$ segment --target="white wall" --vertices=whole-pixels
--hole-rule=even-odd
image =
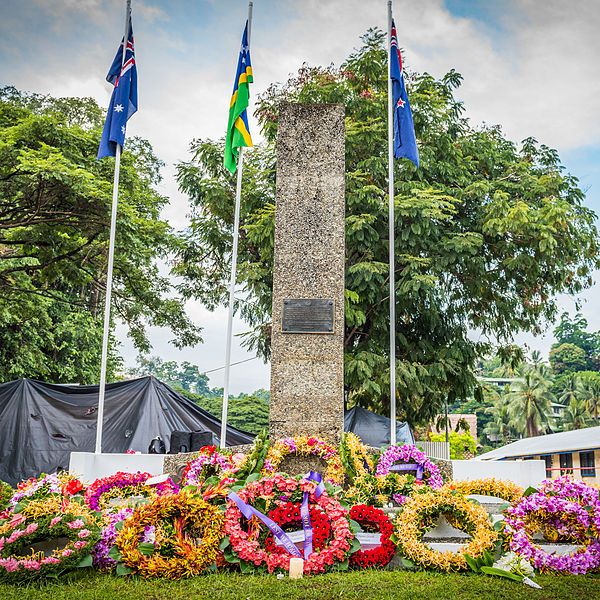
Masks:
[[[509,480],[525,488],[529,486],[538,486],[545,477],[545,464],[543,460],[512,461],[497,461],[459,460],[452,460],[453,476],[454,480],[470,480],[486,478],[494,478],[498,479]]]
[[[69,473],[78,476],[83,482],[90,483],[98,478],[110,476],[119,471],[130,473],[135,473],[139,471],[148,472],[153,475],[163,474],[164,454],[97,454],[90,452],[72,452],[70,458]]]

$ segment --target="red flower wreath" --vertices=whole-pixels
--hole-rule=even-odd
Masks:
[[[394,542],[391,539],[394,529],[393,525],[389,518],[381,509],[363,504],[354,506],[350,510],[349,517],[360,524],[363,529],[381,534],[380,545],[370,549],[364,550],[360,550],[352,554],[350,558],[350,565],[356,568],[385,567],[392,559],[396,550]]]
[[[348,511],[334,498],[324,492],[318,496],[315,492],[317,483],[304,479],[287,478],[279,473],[273,476],[246,484],[237,494],[240,500],[251,505],[258,501],[265,501],[275,505],[274,511],[289,504],[291,499],[294,505],[298,504],[304,492],[309,493],[309,510],[316,507],[316,511],[310,511],[311,519],[320,520],[320,516],[325,516],[329,523],[330,533],[321,549],[314,547],[313,551],[304,562],[304,574],[323,573],[337,563],[345,561],[351,552],[351,543],[354,537],[347,517]],[[278,548],[270,552],[263,542],[269,535],[261,524],[253,518],[249,525],[246,519],[242,525],[243,514],[233,500],[229,500],[226,507],[224,530],[230,550],[240,561],[257,566],[266,566],[270,573],[280,569],[288,571],[291,555],[286,552],[281,554]],[[324,532],[320,529],[319,540]]]
[[[329,520],[324,512],[318,507],[313,505],[309,507],[310,520],[313,531],[313,548],[320,551],[326,544],[331,532],[331,528]],[[300,507],[300,503],[287,502],[270,511],[268,516],[286,531],[286,526],[295,525],[297,530],[302,527],[302,523]],[[267,551],[272,553],[287,554],[285,548],[276,544],[273,534],[269,534],[265,541],[265,547]]]

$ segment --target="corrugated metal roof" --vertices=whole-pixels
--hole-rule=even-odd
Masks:
[[[477,457],[477,460],[499,460],[505,458],[522,457],[527,456],[549,454],[564,452],[595,449],[600,447],[600,426],[522,439],[502,447],[493,450]]]

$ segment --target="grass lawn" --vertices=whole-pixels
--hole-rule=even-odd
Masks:
[[[114,576],[87,575],[79,579],[41,586],[23,587],[0,585],[0,600],[35,600],[40,599],[65,600],[267,600],[275,598],[290,600],[370,599],[385,600],[419,599],[533,600],[567,599],[572,600],[600,600],[600,575],[582,576],[539,576],[535,579],[544,589],[538,590],[500,578],[470,575],[448,575],[420,572],[392,571],[360,571],[319,576],[293,581],[287,579],[277,580],[275,576],[219,573],[181,581],[126,579]]]

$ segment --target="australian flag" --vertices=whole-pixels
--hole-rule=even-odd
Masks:
[[[108,156],[115,156],[117,143],[122,147],[124,146],[127,120],[137,111],[137,73],[134,48],[134,39],[130,20],[127,44],[125,50],[125,58],[123,62],[123,41],[120,45],[106,78],[114,87],[110,102],[98,152],[98,159]]]
[[[403,78],[402,58],[398,46],[395,24],[392,19],[390,58],[390,75],[392,82],[392,93],[394,128],[394,158],[404,157],[410,159],[418,168],[419,164],[419,158],[414,129],[412,114]]]

